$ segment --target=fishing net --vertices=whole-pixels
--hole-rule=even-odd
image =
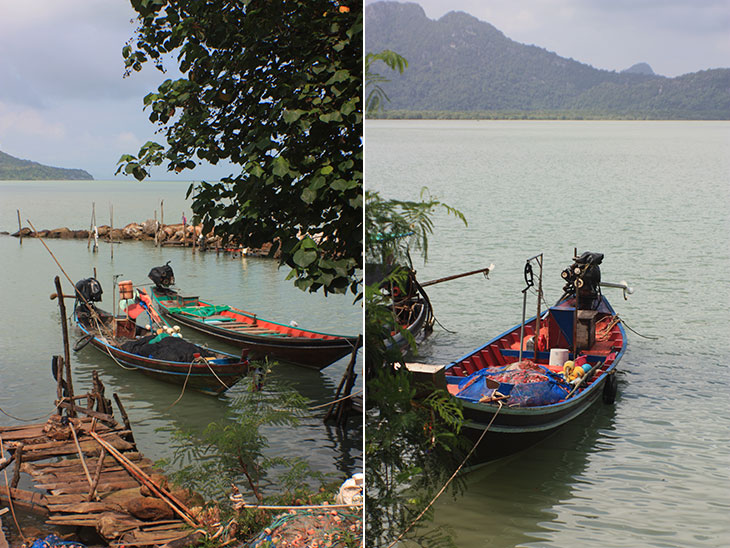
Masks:
[[[314,546],[348,546],[362,537],[362,516],[341,510],[333,510],[327,511],[323,507],[321,511],[303,510],[292,510],[288,513],[277,516],[268,527],[257,536],[244,545],[248,548],[275,548],[279,547],[296,548],[306,548]]]
[[[224,311],[230,310],[230,307],[226,305],[211,305],[204,307],[172,307],[168,308],[169,312],[174,313],[184,313],[197,316],[204,317],[212,316]]]
[[[131,341],[128,341],[121,345],[119,348],[129,353],[160,360],[176,362],[190,363],[196,358],[195,354],[199,354],[202,357],[215,357],[214,353],[202,347],[196,345],[178,337],[170,336],[159,338],[159,335],[152,335]],[[154,343],[153,339],[158,339]]]
[[[528,361],[524,361],[501,368],[482,369],[474,373],[459,383],[459,391],[456,396],[474,402],[494,398],[497,392],[502,395],[508,396],[506,403],[511,406],[524,407],[532,407],[552,404],[564,399],[569,394],[570,386],[558,376],[545,367]],[[487,387],[487,379],[498,382],[500,387],[494,389]]]

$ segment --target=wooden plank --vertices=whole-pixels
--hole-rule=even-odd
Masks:
[[[12,497],[14,505],[22,508],[28,511],[34,512],[47,513],[47,507],[46,509],[47,499],[42,493],[27,491],[22,489],[10,488],[10,494]],[[8,488],[4,486],[0,486],[0,500],[7,501],[8,499]]]
[[[88,493],[89,488],[88,483],[85,485],[80,482],[71,485],[57,484],[53,484],[38,486],[50,491],[54,494],[65,494]],[[117,481],[107,482],[101,481],[97,487],[97,492],[102,493],[124,489],[129,489],[137,487],[139,484],[134,480],[131,479],[123,481]]]
[[[120,505],[107,502],[73,502],[75,503],[55,504],[50,503],[46,506],[52,512],[71,514],[82,514],[108,512],[123,512],[124,508]]]

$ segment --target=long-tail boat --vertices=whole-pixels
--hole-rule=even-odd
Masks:
[[[236,346],[249,349],[251,358],[267,356],[289,363],[320,370],[353,352],[358,338],[315,331],[263,319],[256,314],[226,305],[217,305],[202,300],[197,296],[183,296],[170,287],[174,282],[174,274],[169,264],[153,268],[149,276],[155,284],[149,295],[150,301],[165,315],[181,324]]]
[[[587,252],[574,259],[574,263],[561,274],[566,283],[563,295],[556,304],[541,314],[540,303],[542,296],[542,254],[527,260],[525,268],[526,287],[523,292],[524,296],[534,284],[532,261],[537,261],[540,267],[537,315],[525,321],[525,300],[523,304],[522,322],[446,366],[445,373],[448,391],[463,402],[464,431],[475,442],[479,442],[471,464],[477,464],[527,448],[586,411],[600,399],[609,404],[613,403],[617,392],[616,369],[626,349],[626,337],[623,325],[601,290],[602,286],[624,288],[624,295],[633,291],[626,283],[601,283],[599,266],[603,258],[602,254]]]
[[[95,278],[80,280],[76,285],[77,298],[74,306],[73,319],[83,334],[73,348],[78,352],[89,343],[124,368],[138,370],[145,375],[211,395],[219,395],[237,382],[248,372],[249,362],[245,354],[238,356],[200,346],[183,339],[172,329],[166,326],[152,331],[150,326],[138,326],[134,318],[145,308],[144,303],[131,303],[124,316],[113,315],[97,307],[94,303],[101,300],[101,286]]]

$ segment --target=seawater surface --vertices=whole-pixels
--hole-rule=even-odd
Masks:
[[[113,260],[109,243],[101,241],[98,253],[87,250],[87,240],[45,240],[48,246],[74,282],[92,275],[95,267],[104,291],[101,308],[111,309],[113,276],[118,275],[137,284],[150,284],[147,274],[152,267],[171,262],[178,287],[186,294],[194,294],[221,304],[230,304],[286,324],[295,319],[301,327],[356,336],[362,329],[362,308],[352,295],[329,295],[303,293],[287,280],[288,268],[277,269],[277,261],[261,258],[238,258],[213,252],[193,253],[188,249],[155,246],[149,242],[125,242],[115,245]],[[48,299],[55,290],[53,279],[59,275],[66,291],[71,292],[70,285],[39,240],[27,238],[20,244],[17,238],[0,234],[0,285],[2,289],[2,313],[0,317],[0,404],[2,425],[20,424],[18,419],[44,418],[54,410],[55,386],[51,373],[51,356],[63,354],[58,302]],[[72,229],[88,229],[94,202],[98,225],[109,224],[112,204],[115,228],[152,218],[164,199],[164,222],[171,224],[192,217],[185,195],[188,183],[137,183],[126,181],[97,181],[55,182],[0,182],[0,231],[16,232],[18,209],[25,227],[29,219],[38,230],[65,226]],[[112,359],[90,346],[72,355],[75,393],[85,393],[90,387],[92,370],[97,369],[109,395],[118,393],[130,417],[140,451],[154,460],[171,457],[169,427],[202,430],[209,422],[233,419],[232,402],[246,386],[241,382],[219,398],[187,391],[176,405],[182,387],[153,380],[137,372],[121,369]],[[304,456],[314,469],[342,480],[362,468],[362,420],[350,419],[347,431],[322,424],[322,409],[293,429],[268,429],[269,455]],[[348,356],[320,372],[289,365],[275,366],[273,374],[286,380],[315,406],[331,401],[348,362]],[[184,335],[194,341],[237,354],[240,350],[182,327]],[[79,331],[70,326],[72,344],[78,339]],[[73,301],[66,302],[70,314]]]
[[[636,292],[624,302],[620,290],[604,290],[625,324],[648,339],[628,330],[628,349],[619,367],[619,392],[615,405],[596,404],[589,412],[534,448],[466,474],[467,491],[453,499],[447,493],[436,503],[436,526],[451,527],[459,547],[563,547],[584,546],[640,547],[730,547],[730,389],[728,333],[730,320],[730,124],[722,122],[524,121],[376,121],[366,123],[366,186],[387,198],[418,199],[422,188],[467,215],[468,227],[440,210],[429,245],[428,262],[415,262],[421,282],[494,264],[490,280],[475,276],[428,287],[438,323],[433,334],[419,349],[418,361],[447,364],[521,321],[524,260],[544,252],[544,287],[548,304],[561,297],[561,270],[570,264],[574,248],[605,253],[601,277],[606,281],[627,280]],[[534,314],[535,296],[529,295],[528,312]]]

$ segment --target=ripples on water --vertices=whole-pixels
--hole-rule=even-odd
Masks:
[[[528,452],[488,465],[468,476],[469,492],[453,501],[446,496],[437,505],[437,526],[453,526],[458,547],[569,546],[730,546],[730,405],[728,340],[730,289],[726,279],[730,268],[730,125],[725,122],[384,122],[367,123],[367,186],[390,198],[415,199],[424,185],[443,201],[465,213],[469,228],[439,212],[427,264],[416,264],[420,281],[497,264],[488,281],[476,276],[428,288],[438,321],[453,334],[439,327],[419,350],[419,361],[446,364],[520,321],[524,259],[545,252],[544,286],[549,304],[561,295],[560,271],[570,263],[573,247],[605,253],[601,277],[609,281],[627,280],[637,291],[625,302],[617,289],[605,292],[629,327],[659,340],[648,340],[628,331],[628,350],[620,365],[618,398],[614,406],[599,405]]]

